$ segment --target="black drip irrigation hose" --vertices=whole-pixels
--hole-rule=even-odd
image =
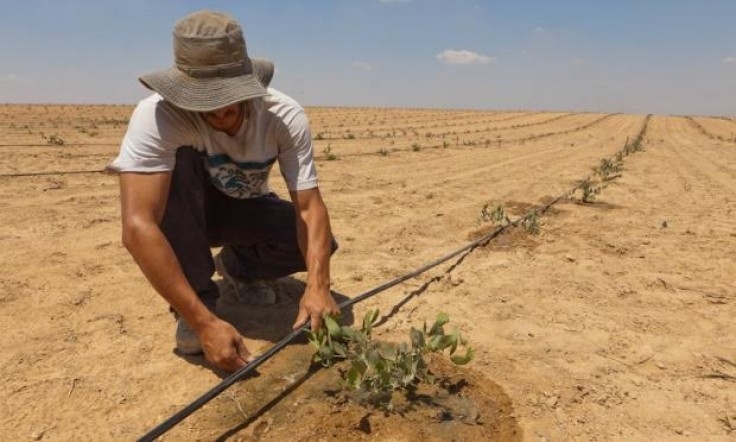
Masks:
[[[119,146],[121,143],[65,143],[61,145],[57,145],[52,143],[47,143],[43,144],[39,143],[37,144],[0,144],[0,148],[7,147],[49,147],[62,148],[66,147],[89,146],[99,146],[103,147],[114,146]]]
[[[249,363],[235,372],[181,410],[152,429],[140,438],[138,442],[151,442],[161,436],[180,422],[206,404],[235,383],[242,379],[260,365],[272,357],[302,333],[310,328],[311,324],[309,322],[303,326],[289,333],[265,352]],[[463,253],[468,252],[491,241],[510,227],[516,227],[527,217],[524,215],[516,220],[500,226],[478,239],[412,271],[391,280],[344,302],[339,305],[340,311],[376,295],[407,280],[417,276]],[[541,216],[552,206],[575,193],[590,176],[588,176],[573,187],[541,206],[530,210],[527,214],[533,212]],[[642,137],[647,127],[649,118],[647,117],[637,139]],[[624,149],[628,146],[628,140]]]
[[[95,170],[85,170],[63,171],[36,172],[19,173],[1,174],[0,173],[0,177],[28,177],[41,176],[62,175],[85,174],[107,173],[108,171],[104,169],[97,169]]]

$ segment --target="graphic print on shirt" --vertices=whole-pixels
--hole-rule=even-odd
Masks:
[[[267,181],[270,170],[277,158],[273,158],[264,162],[237,162],[231,159],[228,155],[221,154],[207,157],[207,166],[213,185],[227,195],[237,198],[243,199],[263,196],[269,192],[268,188]]]

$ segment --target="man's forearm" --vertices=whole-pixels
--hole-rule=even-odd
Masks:
[[[314,188],[301,191],[291,191],[290,195],[296,211],[297,236],[300,248],[305,261],[307,273],[307,285],[305,296],[313,297],[330,298],[327,303],[333,308],[334,302],[330,296],[330,260],[332,252],[332,236],[328,212],[318,188]]]
[[[305,290],[300,302],[299,312],[293,327],[297,329],[310,321],[313,331],[322,326],[322,316],[327,315],[334,315],[339,314],[340,310],[330,292],[330,261],[332,250],[332,237],[328,213],[317,188],[304,191],[295,191],[290,193],[297,211],[297,234],[300,247],[306,263],[307,273],[307,282]]]
[[[316,288],[329,290],[330,280],[330,267],[329,263],[332,250],[332,238],[329,226],[329,221],[321,217],[314,217],[317,219],[308,219],[301,223],[299,230],[299,243],[304,257],[307,270],[307,284],[311,285]]]
[[[198,329],[214,318],[213,313],[203,304],[186,279],[179,263],[169,243],[157,225],[142,222],[140,225],[124,227],[123,242],[149,281],[156,290],[193,328]]]

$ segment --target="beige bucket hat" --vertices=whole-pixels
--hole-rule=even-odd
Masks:
[[[267,95],[265,88],[269,84],[274,72],[274,63],[264,59],[252,59],[248,56],[245,42],[240,25],[231,16],[218,12],[204,10],[190,14],[177,22],[173,30],[174,44],[174,67],[144,75],[138,78],[144,86],[158,93],[166,100],[178,107],[190,111],[207,112],[239,102]]]

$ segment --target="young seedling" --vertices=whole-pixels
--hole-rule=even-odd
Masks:
[[[521,221],[521,225],[525,228],[527,232],[533,235],[538,235],[541,231],[539,216],[536,210],[532,210],[526,214]]]
[[[365,315],[360,329],[339,325],[334,317],[324,316],[324,327],[314,331],[308,331],[308,340],[315,349],[313,361],[327,368],[339,361],[348,361],[349,367],[341,371],[343,386],[355,392],[355,399],[360,403],[367,404],[386,411],[393,410],[392,398],[395,391],[413,392],[421,382],[434,382],[424,357],[430,353],[442,353],[448,349],[452,363],[459,365],[468,364],[474,357],[474,350],[469,347],[456,329],[447,335],[444,328],[449,321],[449,316],[439,312],[433,326],[427,327],[426,321],[421,331],[411,327],[409,344],[403,342],[399,344],[375,341],[372,337],[372,330],[378,319],[378,310],[369,310]],[[465,347],[465,355],[455,354],[460,346]]]
[[[47,143],[50,144],[60,146],[64,145],[64,141],[61,137],[56,134],[50,134],[47,139]]]
[[[328,143],[327,147],[323,150],[324,155],[326,160],[331,161],[337,159],[337,155],[333,153],[331,147],[331,143]]]
[[[494,224],[498,224],[502,226],[510,224],[510,220],[505,212],[504,207],[500,204],[496,204],[492,206],[491,202],[484,204],[484,205],[481,211],[480,218],[480,222],[493,222]]]
[[[596,173],[601,177],[603,181],[609,181],[618,177],[619,177],[623,169],[623,161],[617,161],[615,162],[607,158],[602,158],[599,166],[596,170]]]
[[[582,202],[587,203],[592,203],[597,195],[601,192],[602,188],[601,186],[597,186],[589,179],[585,179],[579,186],[579,188],[582,192]]]

